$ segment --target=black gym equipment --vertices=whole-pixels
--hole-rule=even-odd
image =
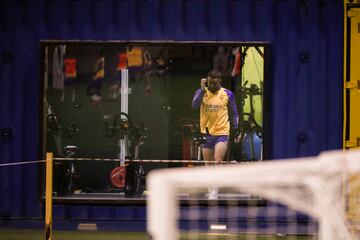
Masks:
[[[62,144],[61,138],[64,137],[70,139],[79,134],[79,130],[76,126],[74,122],[71,123],[71,127],[67,124],[57,115],[52,111],[51,107],[49,107],[49,113],[47,117],[47,128],[48,132],[52,135],[57,149],[56,156],[72,158],[75,156],[76,151],[79,147],[72,145],[66,146],[64,147],[65,153],[63,153]],[[76,188],[79,177],[79,173],[76,167],[75,162],[65,161],[54,161],[54,190],[60,195],[69,194],[73,194]]]
[[[240,90],[240,94],[241,106],[239,120],[239,129],[242,136],[240,143],[241,147],[241,157],[240,161],[253,161],[262,160],[262,137],[263,129],[261,125],[255,121],[255,110],[253,102],[255,96],[263,96],[263,88],[259,88],[256,84],[250,84],[250,88],[246,86],[249,81],[245,81]],[[249,98],[250,110],[248,113],[244,112],[245,99]]]
[[[76,188],[78,185],[80,175],[78,169],[77,171],[76,165],[74,161],[66,161],[65,163],[66,167],[67,165],[65,174],[66,176],[67,189],[66,189],[68,194],[73,194],[76,189]],[[76,146],[70,145],[64,147],[65,153],[65,158],[74,158],[78,149],[78,147]]]
[[[240,126],[242,138],[240,142],[241,147],[242,151],[242,161],[255,161],[262,160],[261,157],[262,133],[263,129],[262,128],[256,121],[253,114],[249,113],[243,113],[240,117],[241,119]]]
[[[118,137],[119,141],[123,140],[125,144],[125,159],[131,160],[134,159],[139,159],[139,147],[145,143],[146,137],[144,133],[146,130],[142,122],[140,127],[135,126],[127,114],[122,111],[114,116],[111,124],[109,123],[112,117],[109,115],[104,115],[105,127],[105,136],[110,137]],[[118,166],[113,169],[110,174],[110,179],[113,185],[118,188],[122,188],[125,192],[125,196],[133,196],[142,194],[142,185],[144,185],[145,177],[145,172],[143,166],[141,162],[131,162]]]
[[[201,160],[201,144],[206,143],[206,136],[199,131],[199,121],[192,118],[182,118],[175,121],[173,125],[174,127],[174,134],[176,138],[181,137],[182,141],[182,160]],[[180,166],[184,166],[189,167],[193,166],[193,162],[189,162],[181,165],[177,164],[174,165],[175,167]]]

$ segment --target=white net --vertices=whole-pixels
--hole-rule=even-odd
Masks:
[[[147,182],[147,187],[150,193],[148,200],[148,231],[152,238],[157,240],[182,239],[318,239],[322,240],[359,239],[357,233],[360,223],[360,152],[356,151],[345,152],[341,151],[323,153],[319,157],[260,162],[248,164],[237,164],[212,167],[201,167],[157,170],[150,173]]]

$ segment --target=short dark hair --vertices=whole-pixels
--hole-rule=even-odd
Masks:
[[[212,70],[208,72],[208,77],[220,79],[220,81],[222,76],[221,72],[215,69]]]

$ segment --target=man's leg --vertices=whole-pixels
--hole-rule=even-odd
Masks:
[[[205,161],[214,161],[214,150],[210,148],[202,148],[202,152],[204,160]],[[205,163],[206,166],[211,165],[213,164]]]
[[[220,164],[221,164],[227,151],[227,142],[218,142],[215,146],[213,151],[212,152],[213,159],[215,163],[215,165]],[[213,187],[208,189],[209,194],[208,195],[208,199],[213,200],[219,199],[218,198],[218,194],[219,190],[217,187]],[[204,158],[205,160],[205,157]]]
[[[210,148],[202,148],[202,152],[204,160],[206,161],[210,161],[215,162],[214,159],[214,150]],[[209,187],[208,190],[208,198],[211,199],[216,199],[217,197],[217,190],[215,188],[211,187]],[[214,164],[210,163],[205,163],[206,166],[214,166]]]
[[[228,143],[226,142],[218,142],[215,146],[214,155],[214,159],[216,164],[220,164],[223,161],[227,151]]]

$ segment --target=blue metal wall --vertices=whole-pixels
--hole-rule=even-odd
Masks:
[[[140,0],[133,1],[129,0],[1,0],[0,5],[0,124],[1,131],[0,148],[0,163],[37,160],[39,145],[39,57],[39,41],[47,39],[62,40],[169,40],[266,41],[271,42],[271,55],[270,78],[271,83],[270,100],[266,106],[270,113],[270,150],[271,158],[282,158],[315,155],[324,150],[342,148],[342,80],[343,8],[341,0]],[[0,168],[0,224],[4,225],[10,222],[6,219],[21,219],[25,226],[31,226],[30,222],[38,224],[43,216],[43,205],[39,200],[38,165],[35,164]],[[140,228],[144,226],[145,208],[132,206],[123,207],[65,206],[56,206],[54,210],[55,217],[71,219],[89,219],[116,220],[133,227],[134,220]]]

